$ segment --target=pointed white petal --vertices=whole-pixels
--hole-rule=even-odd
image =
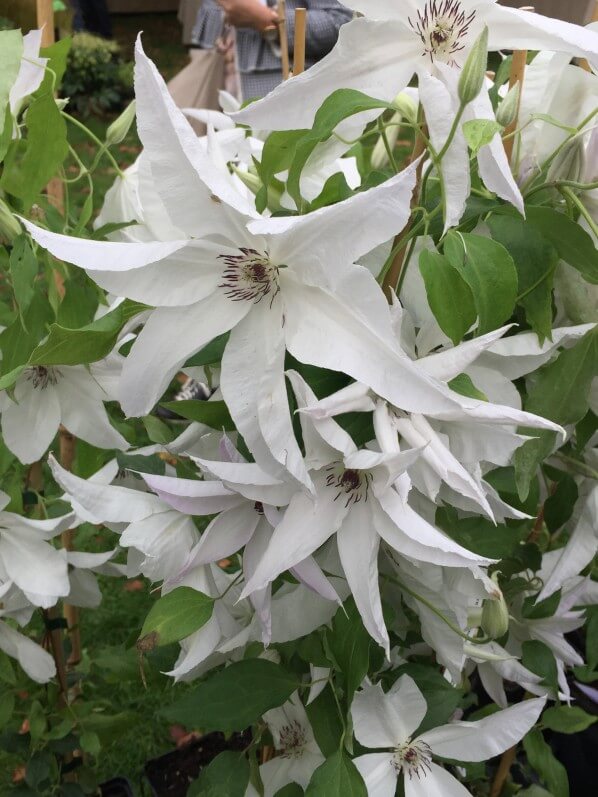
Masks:
[[[251,306],[244,302],[233,302],[218,291],[209,297],[187,308],[159,308],[154,310],[132,348],[124,365],[120,390],[121,404],[127,416],[140,416],[148,413],[185,360],[219,335],[229,330],[245,316]]]
[[[25,374],[18,382],[15,389],[15,401],[8,400],[2,413],[2,434],[5,444],[25,465],[39,460],[46,451],[57,433],[61,417],[61,409],[57,392],[50,383],[45,389],[35,389]]]
[[[28,676],[38,683],[47,683],[56,673],[55,661],[50,654],[34,642],[5,623],[0,621],[0,649],[10,656],[17,659],[19,663]]]
[[[16,529],[1,529],[0,534],[0,559],[11,580],[23,591],[55,598],[67,596],[69,589],[66,555],[65,550],[58,550],[42,539],[33,531],[22,526]]]
[[[297,489],[296,485],[281,482],[264,471],[257,463],[235,462],[224,462],[194,457],[194,461],[205,471],[222,480],[229,489],[252,501],[258,501],[278,507],[287,505],[290,499]]]
[[[221,513],[211,522],[203,533],[199,542],[190,553],[183,567],[183,574],[198,566],[217,562],[239,551],[250,539],[260,519],[258,513],[245,503],[244,505],[227,510]]]
[[[434,755],[459,761],[485,761],[499,755],[522,739],[537,721],[546,703],[546,698],[538,698],[524,701],[507,709],[502,710],[476,722],[459,722],[433,729],[421,735],[418,740],[427,743],[431,748]]]
[[[167,504],[178,511],[191,515],[210,515],[230,508],[244,502],[242,498],[217,481],[201,481],[141,473],[139,474],[148,486],[152,490]]]
[[[508,325],[499,329],[455,346],[427,356],[417,360],[417,365],[431,376],[444,382],[450,381],[462,373],[477,360],[480,355],[496,341],[502,338],[513,325]]]
[[[394,765],[393,756],[388,753],[378,753],[376,754],[368,754],[355,758],[353,762],[359,771],[366,785],[368,797],[394,797],[396,790],[398,776]]]
[[[291,571],[294,576],[305,585],[321,597],[327,600],[341,603],[340,599],[335,589],[313,557],[311,556],[293,567]]]
[[[471,797],[471,793],[450,773],[433,762],[430,762],[430,768],[420,777],[405,778],[405,797]]]

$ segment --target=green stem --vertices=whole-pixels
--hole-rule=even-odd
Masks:
[[[518,303],[525,298],[531,293],[553,274],[556,268],[556,265],[550,269],[539,279],[531,286],[518,296],[515,303]]]
[[[526,199],[541,191],[553,188],[559,190],[563,188],[570,188],[575,190],[584,192],[598,189],[598,181],[587,183],[581,183],[573,181],[563,180],[544,183],[531,189],[525,196]]]
[[[414,251],[417,240],[414,236],[409,243],[409,248],[406,254],[396,288],[396,293],[399,297],[401,292],[406,275],[408,267]],[[428,219],[425,220],[426,227],[424,230],[424,235],[428,224]]]
[[[111,162],[120,177],[124,177],[124,174],[114,157],[105,146],[105,144],[87,127],[69,114],[63,111],[62,114],[64,118],[83,132],[99,147],[101,154],[105,154]]]
[[[398,167],[391,147],[386,134],[386,130],[382,126],[379,121],[378,125],[379,131],[383,141],[385,149],[391,165],[395,174],[399,173],[398,172]]]
[[[598,237],[598,226],[592,217],[587,208],[570,187],[564,187],[560,189],[562,194],[577,208],[590,227],[594,236]]]
[[[581,474],[593,479],[598,480],[598,472],[583,462],[560,452],[556,452],[555,457],[575,469]]]
[[[465,640],[473,644],[480,645],[486,644],[491,641],[490,637],[472,637],[462,631],[462,629],[451,621],[438,609],[429,601],[418,593],[408,587],[399,579],[395,576],[391,576],[387,574],[382,574],[384,578],[389,580],[416,600],[424,605],[440,619],[456,634]]]

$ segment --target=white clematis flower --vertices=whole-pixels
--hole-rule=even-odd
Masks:
[[[9,496],[0,490],[0,585],[15,584],[33,605],[48,608],[54,605],[60,597],[68,596],[69,586],[66,552],[54,548],[49,541],[62,532],[74,526],[76,521],[73,513],[49,520],[35,520],[10,512],[4,511],[10,500]]]
[[[127,449],[129,444],[110,423],[103,402],[114,399],[102,386],[102,380],[109,375],[99,365],[88,366],[35,366],[27,367],[17,381],[14,390],[14,399],[5,391],[0,394],[1,425],[3,438],[7,446],[23,463],[28,464],[39,460],[49,447],[61,424],[72,434],[100,448]]]
[[[45,69],[48,59],[39,57],[42,38],[42,30],[32,30],[23,37],[23,53],[20,68],[15,82],[10,90],[9,97],[10,110],[15,119],[20,112],[26,99],[40,87],[45,73]]]
[[[446,141],[459,106],[457,87],[460,69],[484,26],[489,27],[489,49],[547,49],[598,60],[598,35],[583,28],[524,11],[502,7],[494,0],[347,0],[346,5],[366,16],[342,26],[337,44],[328,56],[291,82],[281,85],[265,98],[232,115],[239,122],[271,129],[297,129],[310,127],[317,109],[336,88],[352,88],[389,102],[408,85],[415,72],[418,76],[420,97],[434,147],[438,152]],[[459,130],[442,163],[447,202],[446,227],[459,223],[470,190],[468,150],[463,135]],[[523,200],[511,172],[499,134],[478,153],[479,172],[487,187],[522,210]],[[467,108],[463,119],[495,119],[487,88]]]
[[[389,639],[382,613],[378,575],[378,554],[381,539],[398,552],[411,559],[454,567],[491,563],[488,559],[476,555],[458,545],[415,512],[392,485],[421,454],[420,448],[389,454],[357,449],[351,437],[331,419],[316,420],[303,414],[301,419],[307,462],[315,488],[315,496],[299,492],[293,497],[254,573],[242,593],[244,597],[267,586],[281,573],[303,561],[335,535],[342,568],[366,628],[375,640],[389,653]],[[312,406],[317,402],[313,392],[297,373],[288,372],[300,407]]]
[[[370,748],[384,748],[388,751],[358,756],[354,762],[365,781],[369,797],[394,797],[398,779],[402,773],[406,797],[468,797],[469,792],[453,775],[433,761],[436,757],[466,762],[487,761],[513,746],[533,728],[545,704],[545,698],[528,700],[475,722],[455,722],[425,732],[413,738],[427,711],[426,700],[413,680],[404,674],[385,695],[380,685],[368,685],[355,695],[351,710],[356,738],[364,746]]]
[[[417,375],[392,342],[388,311],[378,286],[366,270],[351,264],[361,255],[400,230],[409,218],[409,204],[415,181],[415,164],[376,189],[304,216],[252,220],[251,209],[205,154],[184,117],[173,103],[161,78],[138,44],[136,72],[138,124],[169,236],[177,228],[179,237],[136,243],[100,242],[57,235],[24,222],[36,240],[56,256],[83,267],[101,285],[114,290],[116,276],[121,294],[158,304],[135,343],[124,367],[120,398],[127,415],[139,415],[148,411],[186,359],[223,332],[232,332],[222,360],[221,391],[236,425],[259,464],[277,477],[284,468],[310,487],[299,447],[294,438],[287,402],[283,370],[285,348],[300,360],[354,374],[405,406],[451,407],[454,403],[450,395],[426,376]],[[361,223],[364,214],[374,205],[377,211],[365,229]]]
[[[264,797],[273,797],[286,785],[296,783],[305,790],[314,772],[325,760],[315,740],[312,728],[302,703],[296,692],[283,706],[266,712],[263,717],[272,735],[277,756],[260,766],[259,770],[264,787]],[[245,797],[257,797],[257,791],[250,784]]]

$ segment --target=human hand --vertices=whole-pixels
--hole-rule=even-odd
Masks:
[[[236,27],[250,27],[262,32],[274,26],[278,23],[278,16],[275,10],[261,3],[257,0],[217,0],[219,4],[223,9],[225,13],[226,22]]]

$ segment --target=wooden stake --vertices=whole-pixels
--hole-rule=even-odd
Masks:
[[[60,692],[60,701],[63,706],[68,705],[68,687],[64,654],[62,643],[62,632],[60,627],[51,627],[59,618],[59,614],[57,606],[55,606],[43,611],[47,627],[47,639],[49,639],[49,646],[56,665],[57,675]]]
[[[281,53],[283,80],[287,80],[290,75],[290,68],[289,53],[286,20],[286,0],[278,0],[278,6],[277,10],[279,22],[278,21],[279,30]]]
[[[55,42],[54,33],[54,17],[53,4],[52,0],[36,0],[37,27],[43,30],[42,35],[42,47],[46,47],[51,45]]]
[[[579,64],[585,71],[592,72],[592,68],[586,58],[580,59]],[[596,0],[593,12],[591,17],[590,22],[598,22],[598,0]]]
[[[503,754],[493,783],[491,788],[490,797],[499,797],[502,791],[516,756],[516,745],[515,747],[510,748]]]
[[[79,618],[79,609],[65,602],[63,606],[63,613],[66,620],[71,644],[71,651],[67,663],[71,668],[77,665],[81,660],[81,644]],[[62,467],[71,472],[75,456],[76,438],[65,428],[61,425],[59,434],[60,444],[60,459]],[[73,540],[74,530],[70,529],[63,532],[61,536],[62,547],[67,551],[71,551],[73,547]]]
[[[517,112],[513,121],[505,130],[504,134],[505,138],[504,145],[509,163],[512,159],[515,140],[514,134],[517,129],[519,120],[519,112],[521,97],[527,62],[527,50],[518,50],[514,51],[509,83],[510,90],[519,83],[520,89]]]
[[[294,61],[293,76],[300,74],[304,71],[305,67],[306,39],[307,10],[303,8],[297,8],[295,11],[295,26],[294,49]]]

